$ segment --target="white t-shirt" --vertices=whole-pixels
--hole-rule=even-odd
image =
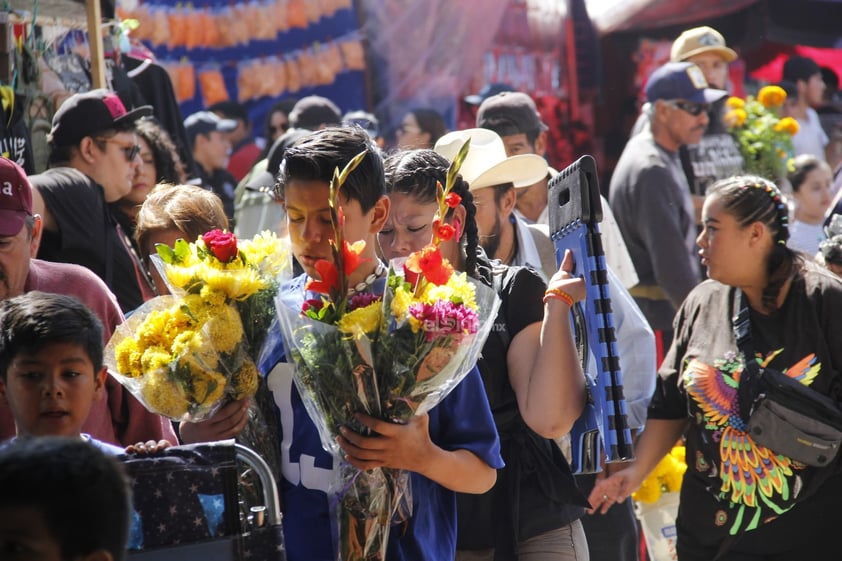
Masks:
[[[813,225],[794,220],[789,225],[790,237],[787,244],[790,248],[801,251],[807,254],[811,257],[815,257],[819,249],[819,243],[826,238],[822,223]]]
[[[798,119],[799,131],[792,139],[795,153],[795,157],[802,154],[810,154],[822,161],[825,161],[825,147],[829,140],[821,125],[819,118],[815,110],[807,108],[807,120]]]

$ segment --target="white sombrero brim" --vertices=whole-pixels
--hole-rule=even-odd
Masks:
[[[545,159],[535,154],[523,154],[510,157],[494,165],[477,176],[473,178],[462,176],[469,184],[471,190],[509,183],[513,183],[515,188],[525,188],[537,183],[548,175],[548,165]]]

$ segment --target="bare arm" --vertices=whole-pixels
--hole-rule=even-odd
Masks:
[[[584,377],[578,357],[569,319],[570,307],[559,299],[549,299],[545,305],[543,322],[531,324],[519,332],[512,340],[507,355],[507,364],[511,383],[517,397],[520,413],[529,427],[544,438],[556,438],[567,433],[581,413],[585,402]],[[572,253],[568,251],[559,270],[550,281],[549,287],[563,290],[577,301],[584,298],[586,289],[583,281],[570,275],[573,265]]]
[[[363,436],[343,427],[337,441],[346,454],[345,459],[355,467],[362,470],[384,467],[409,470],[424,476],[444,487],[456,492],[480,494],[488,491],[496,481],[496,470],[472,452],[462,449],[450,451],[441,448],[431,441],[429,434],[429,418],[427,414],[414,416],[404,425],[379,420],[358,412],[357,419],[375,432],[378,436]]]
[[[656,467],[658,463],[671,449],[685,431],[689,423],[689,419],[650,419],[646,421],[645,429],[638,440],[635,447],[635,460],[623,469],[598,482],[594,487],[589,497],[589,501],[595,509],[600,509],[603,514],[616,502],[622,502],[638,488],[648,474]]]

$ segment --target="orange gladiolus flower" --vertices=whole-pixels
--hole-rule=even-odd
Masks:
[[[428,245],[420,250],[412,253],[406,261],[405,268],[416,273],[420,273],[430,282],[439,286],[445,284],[453,273],[453,267],[445,260],[444,260],[438,247],[432,245]]]
[[[360,257],[366,246],[364,239],[351,244],[345,239],[343,250],[343,256],[345,267],[345,274],[350,275],[367,259]]]
[[[304,287],[308,290],[325,294],[329,294],[339,286],[339,279],[337,270],[334,264],[324,260],[320,260],[316,262],[315,266],[320,278],[319,280],[311,279]]]
[[[450,208],[456,208],[460,204],[462,199],[461,196],[456,193],[451,192],[445,197],[445,201],[446,205]]]
[[[455,228],[451,225],[446,223],[442,224],[440,219],[436,218],[433,222],[434,241],[448,241],[452,239],[455,234]]]

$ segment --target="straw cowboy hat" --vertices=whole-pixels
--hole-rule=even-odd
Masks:
[[[473,190],[509,183],[513,183],[515,188],[525,188],[537,183],[548,175],[548,164],[542,157],[534,154],[524,154],[507,157],[504,144],[499,135],[488,129],[475,128],[448,133],[436,142],[434,150],[449,160],[454,158],[464,143],[470,139],[470,148],[460,170],[462,176]]]

